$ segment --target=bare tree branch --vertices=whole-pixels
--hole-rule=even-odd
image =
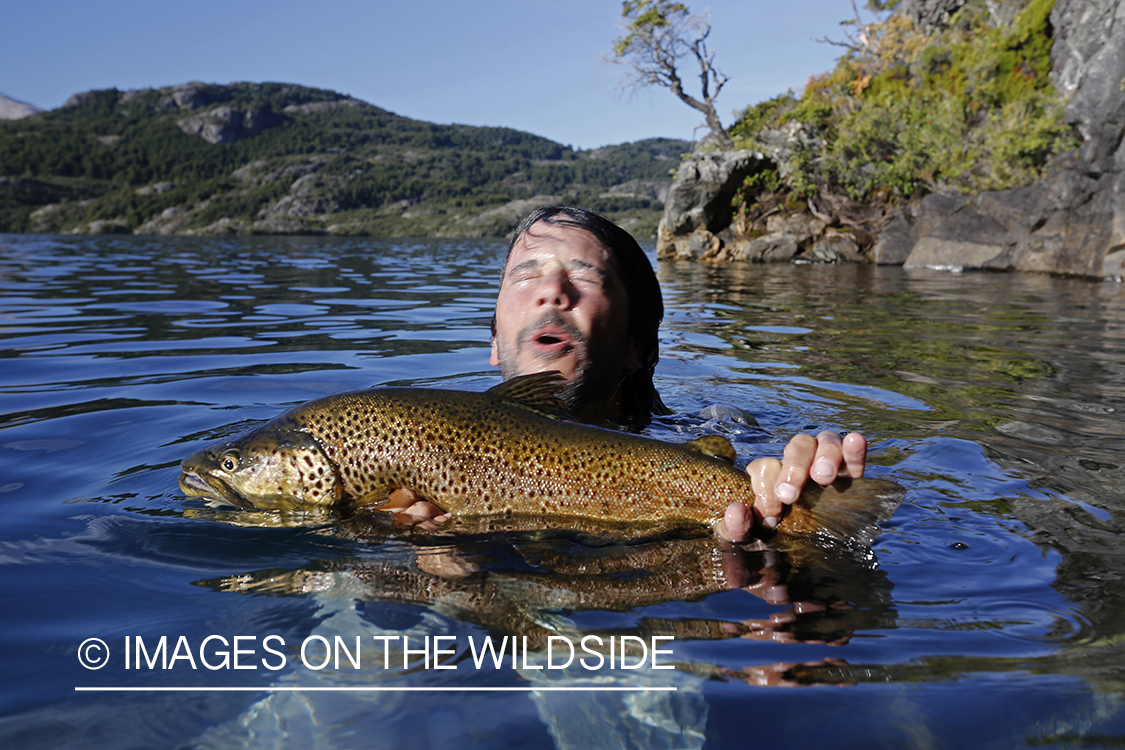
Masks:
[[[714,66],[715,53],[706,44],[711,28],[708,18],[691,14],[686,5],[668,0],[624,0],[622,16],[630,22],[624,27],[628,34],[615,40],[613,61],[630,66],[633,72],[622,86],[637,89],[655,85],[670,89],[680,100],[704,114],[712,134],[723,148],[731,148],[735,144],[723,127],[714,106],[714,101],[729,78]],[[694,58],[700,69],[699,75],[701,99],[686,92],[677,67],[680,59]]]

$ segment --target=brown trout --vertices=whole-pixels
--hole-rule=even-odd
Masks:
[[[387,506],[392,490],[407,487],[460,521],[494,520],[509,528],[605,531],[618,538],[639,537],[682,526],[713,526],[733,500],[752,506],[754,497],[749,476],[733,465],[734,451],[726,440],[715,435],[683,445],[560,420],[561,404],[555,395],[562,381],[556,372],[516,377],[483,393],[417,388],[382,388],[337,394],[302,404],[237,437],[219,441],[184,459],[179,486],[186,494],[216,498],[247,509],[305,509],[339,504],[362,510]],[[869,545],[877,534],[876,524],[889,518],[901,502],[904,489],[883,479],[841,480],[825,489],[814,485],[787,511],[775,534],[793,536],[820,535]]]

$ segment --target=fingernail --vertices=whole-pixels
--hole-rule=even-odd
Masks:
[[[817,461],[812,470],[813,473],[823,477],[828,477],[833,475],[835,467],[829,459],[822,459]]]
[[[789,483],[780,483],[775,489],[775,494],[778,500],[787,504],[794,502],[797,498],[799,493],[797,487]]]
[[[778,517],[764,517],[761,523],[764,527],[771,530],[775,528],[778,524]]]
[[[770,587],[763,592],[764,599],[768,602],[776,604],[786,602],[788,596],[787,587],[778,585]]]

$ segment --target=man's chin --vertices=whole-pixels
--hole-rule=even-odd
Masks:
[[[507,379],[521,375],[553,371],[558,371],[567,381],[572,381],[577,378],[580,370],[580,364],[572,353],[565,353],[557,356],[537,356],[525,358],[509,363],[502,361],[500,365],[502,376]]]
[[[557,361],[539,362],[530,372],[544,372],[557,371],[568,381],[574,381],[578,376],[577,366],[571,362]]]

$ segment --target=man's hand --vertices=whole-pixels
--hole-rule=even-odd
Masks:
[[[400,488],[393,491],[390,495],[390,501],[380,509],[395,513],[395,521],[397,525],[415,528],[421,531],[431,531],[438,528],[449,519],[449,515],[445,513],[438,507],[423,499],[410,489]]]
[[[815,438],[804,434],[795,436],[785,448],[782,459],[762,458],[754,460],[747,468],[753,484],[755,502],[752,510],[741,503],[732,503],[727,509],[723,520],[714,527],[716,535],[728,541],[741,542],[750,537],[754,522],[768,529],[776,527],[783,507],[796,501],[806,481],[811,479],[824,487],[839,477],[861,478],[864,472],[867,446],[865,436],[856,432],[849,433],[843,440],[836,432],[824,431]]]

